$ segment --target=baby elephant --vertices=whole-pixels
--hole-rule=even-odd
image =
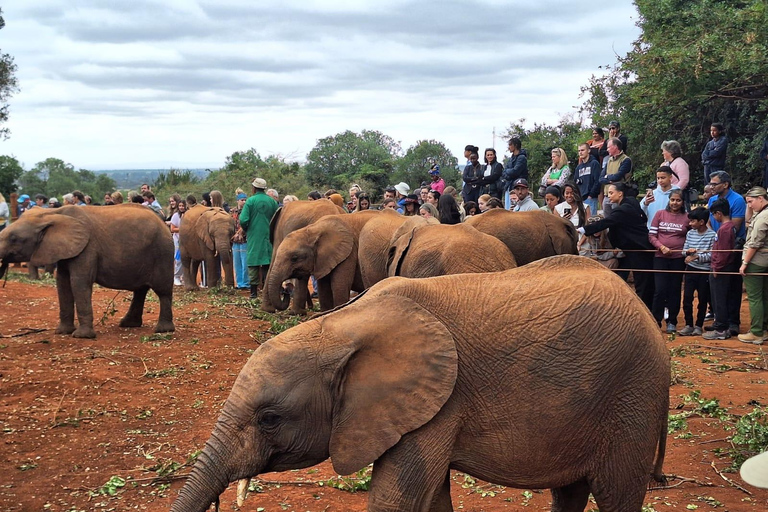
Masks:
[[[583,511],[591,492],[601,512],[640,512],[651,475],[660,480],[666,444],[670,370],[669,352],[652,316],[632,290],[614,273],[586,258],[568,255],[548,258],[505,272],[453,275],[421,279],[391,278],[380,282],[347,304],[275,336],[256,350],[239,375],[212,434],[172,508],[173,512],[204,512],[231,483],[269,472],[308,467],[330,457],[338,474],[350,474],[374,462],[368,505],[368,511],[452,511],[450,469],[455,469],[496,484],[527,489],[551,488],[553,512]],[[419,326],[419,334],[405,341],[386,326]],[[596,321],[608,312],[612,321]]]
[[[12,262],[27,262],[35,266],[57,265],[56,279],[60,310],[60,322],[55,332],[82,338],[96,338],[93,327],[92,292],[94,282],[106,288],[134,291],[133,298],[128,311],[120,323],[120,327],[137,327],[142,325],[143,308],[146,295],[151,288],[158,295],[160,306],[159,319],[154,332],[175,331],[172,315],[173,267],[174,247],[170,231],[153,211],[142,205],[127,204],[107,207],[71,206],[37,212],[33,215],[28,212],[0,233],[0,279]],[[79,323],[77,329],[74,322],[75,309]]]

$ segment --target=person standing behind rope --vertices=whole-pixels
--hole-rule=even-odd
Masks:
[[[256,178],[252,183],[253,194],[245,203],[239,218],[241,227],[245,230],[247,239],[247,262],[250,285],[250,296],[253,300],[258,297],[259,287],[265,286],[265,279],[271,259],[272,245],[270,238],[270,222],[278,207],[277,201],[266,195],[267,183],[263,178]]]
[[[731,293],[731,282],[734,276],[730,274],[737,270],[738,264],[734,253],[736,228],[730,217],[731,213],[730,205],[726,199],[719,198],[709,206],[710,214],[718,221],[718,229],[712,249],[710,284],[712,306],[715,318],[711,331],[705,332],[702,337],[706,340],[723,340],[732,337],[734,329],[738,335],[738,327],[731,323],[730,311],[740,306],[740,293],[735,307],[732,303],[734,299]]]
[[[754,213],[748,231],[739,272],[743,278],[749,304],[750,316],[750,331],[744,334],[740,334],[738,338],[740,342],[762,345],[766,338],[766,324],[768,324],[768,275],[768,252],[764,252],[768,242],[768,193],[764,187],[754,187],[746,193],[746,201]]]

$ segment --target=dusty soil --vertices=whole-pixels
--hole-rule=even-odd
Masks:
[[[31,283],[21,278],[17,268],[12,276],[0,293],[0,422],[2,441],[0,448],[0,510],[13,511],[168,510],[190,468],[184,465],[204,446],[238,372],[258,344],[297,320],[287,315],[255,319],[242,291],[228,294],[178,292],[174,300],[177,331],[171,335],[153,335],[152,328],[158,313],[158,302],[148,302],[144,328],[120,329],[117,322],[128,308],[130,293],[97,288],[94,293],[97,340],[85,340],[52,334],[59,314],[54,282]],[[746,345],[734,340],[707,342],[699,338],[678,338],[669,342],[674,364],[670,390],[672,414],[694,413],[670,435],[664,473],[686,478],[669,480],[674,487],[650,489],[646,497],[647,511],[696,510],[765,511],[768,507],[768,492],[744,485],[737,473],[725,472],[732,464],[730,435],[737,418],[768,402],[768,364],[762,347]],[[338,490],[328,483],[356,486],[364,479],[338,480],[328,461],[312,468],[265,476],[251,482],[252,491],[241,510],[247,511],[365,511],[367,492]],[[456,510],[494,512],[504,510],[550,510],[549,492],[496,487],[454,472],[453,500]],[[221,510],[236,510],[234,484],[222,495]],[[749,317],[744,302],[742,332]]]

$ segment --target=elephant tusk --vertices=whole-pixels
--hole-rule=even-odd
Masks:
[[[241,508],[247,496],[248,486],[250,479],[244,478],[238,481],[237,492],[237,506]]]

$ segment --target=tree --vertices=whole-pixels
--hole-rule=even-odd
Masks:
[[[6,199],[9,198],[10,194],[18,189],[17,188],[16,181],[20,178],[24,171],[24,170],[16,158],[4,155],[0,157],[0,191]]]
[[[33,197],[40,192],[48,197],[59,197],[78,189],[86,195],[90,195],[97,203],[104,193],[113,191],[116,187],[115,180],[106,175],[97,175],[91,171],[83,169],[76,171],[73,165],[56,158],[47,158],[46,160],[39,162],[29,171],[23,173],[18,180],[24,193]]]
[[[457,167],[458,163],[457,159],[443,143],[433,140],[420,140],[414,145],[407,149],[405,154],[396,160],[393,182],[404,181],[414,189],[423,181],[430,181],[428,172],[433,164],[439,164],[441,172],[441,176],[448,185],[456,187],[460,190],[461,186],[460,179],[461,177]]]
[[[381,194],[383,190],[391,181],[395,158],[400,154],[400,144],[390,137],[377,131],[364,130],[359,134],[348,130],[341,133],[321,139],[317,143],[307,156],[307,163],[305,167],[306,179],[310,184],[319,188],[330,187],[341,190],[346,189],[349,185],[363,181],[369,184],[367,192],[377,195]]]
[[[564,149],[569,159],[569,165],[573,171],[576,167],[578,158],[577,151],[578,144],[591,138],[591,131],[583,128],[581,122],[575,120],[569,116],[564,116],[556,126],[544,124],[534,124],[532,129],[525,128],[526,119],[521,119],[516,123],[511,124],[505,133],[507,140],[513,136],[519,137],[527,154],[529,175],[529,182],[532,192],[537,189],[542,176],[551,165],[551,150],[558,147]]]
[[[0,51],[0,125],[4,124],[8,120],[9,112],[8,99],[19,90],[15,73],[17,69],[13,57]],[[8,127],[0,128],[0,138],[5,139],[9,138],[10,132]],[[0,7],[0,29],[4,28],[5,24],[2,14],[2,10]]]
[[[731,141],[726,169],[733,174],[736,184],[746,187],[758,182],[763,168],[758,161],[758,153],[768,128],[765,122],[768,109],[768,33],[764,30],[768,20],[768,8],[764,0],[703,0],[697,3],[678,0],[634,0],[640,15],[638,25],[643,31],[629,53],[608,69],[607,75],[592,78],[582,92],[588,96],[582,108],[596,125],[603,125],[610,118],[619,118],[627,135],[638,181],[650,176],[661,161],[660,145],[663,140],[675,139],[681,143],[693,180],[702,185],[702,167],[699,155],[709,138],[709,127],[712,122],[722,122]]]

